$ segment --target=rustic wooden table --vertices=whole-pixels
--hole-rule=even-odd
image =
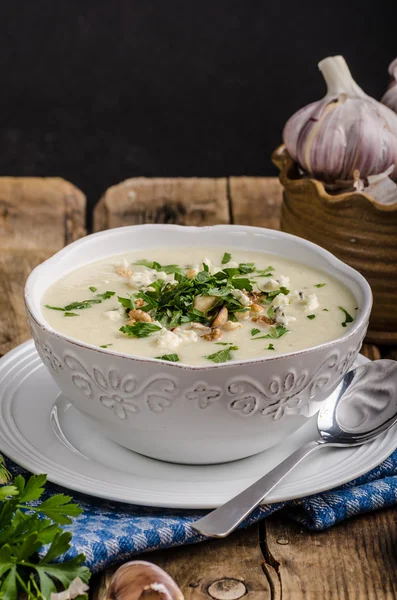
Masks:
[[[335,599],[382,599],[397,598],[397,571],[396,566],[397,538],[396,509],[392,508],[350,520],[322,533],[310,533],[279,512],[257,525],[238,532],[225,539],[148,554],[141,557],[155,562],[167,570],[179,584],[187,599],[197,600],[201,599],[236,600],[244,595],[249,600],[282,599],[304,600]],[[22,303],[24,282],[31,269],[66,244],[86,234],[85,196],[76,187],[60,178],[0,178],[0,356],[30,337]],[[232,177],[228,179],[131,179],[107,190],[95,209],[93,217],[94,231],[130,224],[147,223],[175,223],[187,225],[210,225],[218,223],[235,223],[277,228],[282,197],[278,179]],[[105,600],[110,571],[93,579],[92,599]],[[397,350],[366,345],[362,351],[371,359],[383,356],[397,358]]]

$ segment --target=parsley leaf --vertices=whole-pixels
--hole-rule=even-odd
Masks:
[[[47,304],[46,303],[45,308],[53,310],[64,311],[64,308],[60,307],[55,307]]]
[[[275,311],[273,306],[271,306],[270,308],[269,306],[269,310],[268,308],[267,314],[270,319],[274,319],[275,315]]]
[[[118,301],[122,306],[128,310],[133,310],[135,307],[134,301],[133,301],[132,297],[125,298],[123,297],[118,296]]]
[[[101,299],[104,300],[108,299],[115,295],[115,292],[113,291],[107,291],[101,294],[96,294],[96,297]]]
[[[272,272],[275,270],[274,267],[270,266],[263,270],[256,270],[255,273],[254,277],[270,277],[272,276]]]
[[[58,494],[40,502],[46,480],[46,475],[33,475],[27,481],[21,476],[16,476],[12,486],[3,486],[0,490],[0,598],[12,600],[24,592],[32,599],[47,599],[61,587],[66,590],[77,576],[87,583],[90,576],[89,568],[82,566],[86,556],[81,554],[69,560],[65,560],[61,563],[55,562],[70,549],[71,533],[63,531],[60,525],[71,524],[71,518],[79,515],[82,511],[78,505],[70,503],[71,498],[62,494]],[[37,551],[47,543],[49,547],[45,556],[40,558]],[[81,600],[88,597],[80,596]]]
[[[239,270],[241,274],[247,274],[251,273],[255,271],[255,263],[240,263],[239,266]]]
[[[323,287],[327,284],[325,283],[318,283],[320,284],[315,284],[314,287],[319,288]]]
[[[224,346],[233,345],[233,342],[215,342],[216,345],[222,345]]]
[[[323,311],[328,312],[330,311],[326,308],[324,308]]]
[[[266,302],[269,303],[279,294],[287,295],[291,292],[286,287],[282,286],[280,288],[272,291],[266,292],[266,291],[262,293],[264,293],[266,298]]]
[[[135,262],[134,264],[147,267],[148,268],[153,269],[159,272],[164,272],[167,274],[182,274],[182,269],[177,265],[162,265],[155,261],[149,261],[146,259],[142,259]]]
[[[341,323],[342,327],[346,327],[348,323],[352,323],[354,320],[354,319],[343,307],[339,306],[337,307],[344,313],[345,317],[345,318],[344,322]]]
[[[225,252],[222,259],[221,264],[223,265],[229,263],[231,259],[232,258],[230,253],[227,253]]]
[[[107,348],[113,345],[114,344],[110,343],[108,344],[100,345],[100,348]]]
[[[259,332],[260,334],[260,330],[256,328],[252,328],[254,329],[251,329],[251,336],[254,336],[258,334]]]
[[[83,309],[90,308],[93,304],[97,304],[101,303],[101,299],[88,299],[90,300],[76,301],[71,303],[65,306],[63,310],[68,311],[79,309]]]
[[[95,292],[97,291],[97,288],[93,286],[91,286],[90,285],[89,290],[94,293]]]
[[[261,339],[271,338],[272,339],[277,339],[288,332],[289,330],[283,326],[282,325],[278,325],[276,326],[275,326],[270,329],[270,333],[263,336],[253,338],[251,338],[256,340]]]
[[[316,315],[314,314],[309,314],[311,315],[307,315],[307,318],[310,320],[312,320],[316,318]]]
[[[250,291],[252,291],[252,285],[249,280],[248,278],[237,277],[233,277],[231,281],[232,284],[235,289]]]
[[[179,362],[179,356],[176,354],[166,354],[164,355],[155,357],[156,359],[168,361],[173,362]]]
[[[66,317],[80,316],[77,313],[71,312],[65,312],[64,315]]]
[[[161,330],[161,327],[152,323],[140,321],[130,325],[124,325],[118,330],[128,335],[128,336],[140,338],[147,337],[153,333],[157,331]]]
[[[97,294],[97,298],[73,302],[63,307],[56,307],[46,304],[45,307],[49,309],[67,312],[75,310],[82,309],[90,308],[94,304],[98,304],[102,302],[102,298],[104,300],[110,298],[116,293],[108,291],[103,294]]]
[[[269,343],[268,347],[265,349],[270,350],[275,350],[274,345],[271,343]]]
[[[225,362],[232,360],[232,358],[231,351],[235,350],[239,350],[237,346],[230,346],[227,348],[225,348],[217,352],[210,355],[204,357],[216,363],[220,363]]]

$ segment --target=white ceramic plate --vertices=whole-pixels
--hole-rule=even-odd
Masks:
[[[93,424],[73,407],[61,394],[39,357],[31,340],[15,349],[0,360],[0,451],[30,471],[36,473],[47,473],[49,480],[66,488],[101,498],[141,505],[192,509],[216,507],[229,499],[273,467],[300,445],[314,436],[315,421],[311,420],[285,442],[253,457],[221,465],[193,466],[164,463],[129,451],[97,433]],[[381,463],[397,446],[397,425],[370,444],[349,449],[324,449],[309,457],[282,482],[267,498],[266,503],[289,500],[331,489],[359,476]],[[355,364],[362,364],[366,359],[360,357]]]

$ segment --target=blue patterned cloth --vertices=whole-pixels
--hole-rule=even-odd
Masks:
[[[147,508],[97,500],[73,492],[73,499],[83,508],[83,514],[74,520],[73,524],[65,528],[73,532],[72,547],[66,556],[70,557],[82,552],[86,555],[86,563],[93,573],[113,564],[124,561],[136,554],[152,550],[199,542],[205,539],[192,530],[191,523],[202,516],[205,511],[196,511]],[[397,449],[389,458],[373,470],[340,488],[295,501],[273,504],[260,507],[241,525],[245,527],[283,508],[288,515],[312,530],[323,530],[343,520],[358,514],[390,506],[397,503]],[[47,496],[56,493],[71,493],[51,484],[47,484]],[[13,475],[20,473],[28,475],[25,471],[10,461],[6,463]]]

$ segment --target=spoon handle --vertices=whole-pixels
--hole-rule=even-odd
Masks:
[[[192,528],[204,535],[210,537],[221,538],[225,537],[237,528],[237,527],[262,501],[270,491],[274,489],[282,479],[300,463],[303,459],[322,446],[324,442],[319,440],[315,440],[308,443],[297,450],[269,472],[249,487],[223,505],[192,524]]]

